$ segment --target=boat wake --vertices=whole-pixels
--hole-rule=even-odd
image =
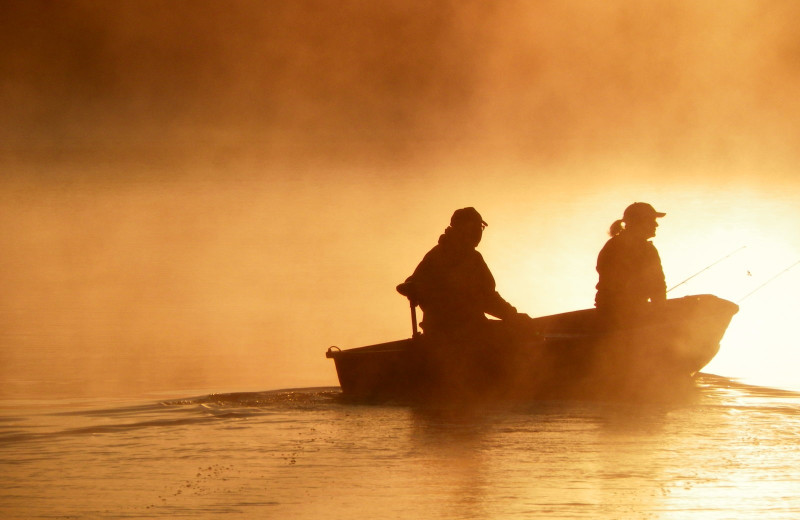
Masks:
[[[140,405],[95,409],[41,412],[34,414],[1,417],[0,426],[0,446],[20,442],[45,442],[55,437],[86,436],[132,432],[137,430],[186,427],[222,420],[236,420],[305,409],[317,410],[338,402],[341,392],[337,387],[317,387],[256,392],[217,393],[201,396],[160,401]],[[65,424],[76,425],[64,429]]]
[[[363,407],[363,403],[354,403],[343,395],[340,387],[311,387],[252,392],[215,393],[198,396],[158,401],[137,405],[90,409],[41,411],[25,415],[20,413],[0,417],[0,447],[21,443],[46,443],[58,438],[127,434],[144,436],[206,424],[219,423],[220,427],[235,428],[238,422],[255,419],[268,422],[285,422],[290,417],[305,417],[307,412],[326,413],[330,411],[346,411],[354,406]],[[790,401],[794,411],[800,392],[749,385],[716,375],[699,374],[695,380],[696,394],[701,400],[681,400],[676,406],[692,406],[692,402],[706,406],[718,401],[728,406],[741,398],[762,408],[776,407],[784,412],[784,401]],[[550,409],[543,400],[537,410]],[[628,401],[627,405],[637,405]],[[394,403],[403,408],[402,403]]]
[[[170,400],[160,402],[164,406],[178,406],[199,405],[207,407],[266,407],[280,405],[300,405],[317,404],[336,400],[341,394],[339,387],[313,387],[309,388],[299,388],[254,392],[215,393],[203,396]]]

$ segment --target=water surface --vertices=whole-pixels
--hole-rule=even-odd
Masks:
[[[311,519],[324,518],[681,518],[795,518],[800,516],[800,394],[743,385],[721,377],[702,375],[694,395],[679,402],[540,402],[491,406],[418,408],[388,405],[360,405],[344,401],[337,387],[173,397],[156,401],[135,400],[4,400],[0,422],[0,513],[3,518],[206,518],[239,517]]]

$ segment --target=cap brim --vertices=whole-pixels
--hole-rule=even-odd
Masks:
[[[656,212],[654,216],[658,218],[666,216],[666,213],[660,212]]]

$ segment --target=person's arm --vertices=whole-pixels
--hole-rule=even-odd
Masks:
[[[496,284],[493,276],[487,265],[481,256],[479,256],[479,262],[481,273],[481,279],[484,286],[484,291],[485,298],[483,311],[487,314],[503,320],[512,318],[518,314],[517,310],[500,295],[496,288]]]
[[[501,296],[497,291],[493,291],[493,293],[489,296],[485,312],[490,315],[503,320],[511,318],[518,314],[517,309],[501,297]]]

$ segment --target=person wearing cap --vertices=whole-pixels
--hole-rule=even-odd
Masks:
[[[495,279],[482,256],[476,249],[481,240],[483,231],[487,224],[475,208],[469,207],[454,211],[449,225],[439,239],[437,245],[426,254],[406,283],[413,286],[416,299],[423,312],[422,328],[426,335],[439,333],[462,336],[479,333],[489,321],[487,314],[505,321],[528,316],[521,314],[496,291]]]
[[[595,301],[595,305],[605,319],[612,320],[614,325],[624,321],[632,321],[643,318],[655,308],[666,301],[666,284],[659,253],[650,240],[655,236],[658,224],[656,219],[667,215],[655,210],[652,205],[642,202],[635,202],[626,208],[622,219],[615,221],[611,226],[609,232],[611,236],[598,255],[597,268],[599,276]]]

